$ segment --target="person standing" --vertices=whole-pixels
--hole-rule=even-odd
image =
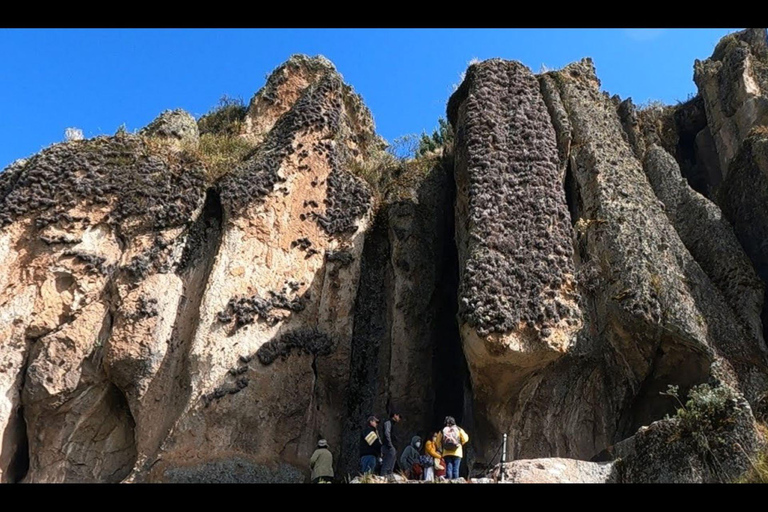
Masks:
[[[320,439],[317,444],[317,448],[312,455],[310,460],[311,478],[311,483],[330,483],[334,477],[333,466],[333,458],[332,454],[328,448],[328,442],[324,439]]]
[[[361,469],[362,474],[370,473],[374,471],[378,458],[381,457],[382,449],[382,444],[378,434],[378,425],[379,419],[375,416],[369,416],[366,425],[363,430],[360,445]]]
[[[381,472],[381,476],[389,476],[393,475],[397,452],[396,446],[398,439],[395,426],[401,419],[400,413],[393,412],[388,420],[384,424],[384,432],[382,444],[382,454],[383,458]]]
[[[424,456],[432,461],[425,460],[422,466],[424,466],[424,480],[429,481],[435,481],[435,470],[443,469],[441,465],[442,457],[437,448],[437,443],[438,433],[436,430],[425,443],[425,454]]]
[[[469,439],[468,434],[456,424],[455,419],[448,415],[445,419],[445,426],[438,435],[437,444],[442,453],[446,463],[446,478],[450,480],[459,478],[459,473],[460,465],[463,454],[463,445],[467,443]]]

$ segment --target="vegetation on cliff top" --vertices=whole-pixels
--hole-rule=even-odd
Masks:
[[[401,198],[420,183],[433,167],[440,164],[444,158],[452,153],[454,136],[450,124],[443,118],[439,118],[437,127],[430,136],[424,133],[420,136],[411,134],[395,138],[386,149],[373,152],[365,162],[351,161],[349,171],[365,180],[374,192],[377,204],[387,201],[395,201]]]

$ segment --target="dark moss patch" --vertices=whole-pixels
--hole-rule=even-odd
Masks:
[[[290,331],[266,343],[259,348],[256,354],[260,362],[264,365],[269,365],[279,358],[285,359],[290,355],[292,351],[297,350],[303,353],[315,356],[329,355],[332,351],[334,344],[332,338],[326,334],[316,329],[300,329],[298,330]]]
[[[245,376],[240,376],[233,382],[227,383],[214,389],[214,391],[201,397],[206,408],[214,401],[216,401],[228,395],[233,395],[238,393],[244,389],[249,385],[249,378]]]
[[[289,280],[281,291],[269,291],[266,299],[258,295],[230,299],[225,310],[218,313],[218,320],[222,323],[229,323],[235,321],[234,326],[235,330],[246,325],[254,323],[256,320],[260,320],[271,326],[276,325],[281,319],[271,313],[275,310],[281,310],[293,312],[299,312],[304,310],[310,297],[308,292],[303,296],[289,296],[298,290],[299,284]]]
[[[158,300],[155,298],[149,298],[142,294],[137,301],[135,311],[126,315],[127,319],[135,320],[154,317],[159,314],[157,307]]]
[[[204,181],[204,171],[198,161],[183,153],[174,156],[158,154],[149,147],[141,137],[124,135],[113,137],[104,137],[55,145],[34,156],[22,167],[13,172],[0,174],[0,225],[7,225],[24,216],[36,216],[36,226],[41,227],[52,223],[73,222],[64,212],[82,202],[87,206],[112,204],[107,221],[113,225],[124,225],[129,219],[136,222],[136,230],[156,230],[183,225],[188,222],[200,199]]]
[[[328,250],[325,254],[326,261],[331,262],[338,262],[341,267],[346,267],[350,265],[354,260],[354,256],[350,252],[343,250],[333,251],[335,250]]]
[[[72,257],[76,261],[84,265],[84,267],[87,273],[96,274],[106,274],[110,273],[112,267],[106,264],[105,266],[106,258],[96,255],[84,252],[68,250],[62,253],[64,257]]]
[[[465,82],[449,104],[449,115],[457,135],[457,175],[458,191],[467,207],[467,218],[462,220],[467,231],[465,259],[459,295],[459,315],[482,336],[495,332],[510,332],[524,323],[529,327],[547,328],[564,319],[579,315],[578,311],[556,298],[574,275],[570,221],[558,167],[559,159],[554,130],[536,78],[520,63],[492,60],[471,67]]]
[[[51,236],[41,235],[39,238],[40,240],[49,245],[64,244],[78,244],[82,242],[82,240],[78,238],[73,238],[62,235]]]
[[[171,271],[172,264],[171,259],[172,244],[159,236],[156,236],[151,246],[140,254],[132,258],[130,263],[121,268],[127,274],[129,278],[135,281],[144,279],[149,275],[153,273],[167,273]]]

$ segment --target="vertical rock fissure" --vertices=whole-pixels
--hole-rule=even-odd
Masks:
[[[11,483],[17,483],[22,481],[26,476],[29,470],[30,463],[29,444],[29,436],[26,419],[22,402],[22,394],[26,382],[27,374],[27,370],[31,362],[32,352],[31,346],[37,339],[28,337],[25,339],[26,346],[25,359],[19,373],[20,382],[18,386],[18,407],[15,414],[10,420],[3,438],[2,445],[4,449],[6,445],[6,438],[10,437],[14,450],[8,466],[8,474],[4,481]]]
[[[443,241],[440,267],[442,274],[435,291],[437,321],[436,322],[437,331],[434,337],[435,343],[433,347],[433,375],[434,391],[433,426],[439,427],[447,415],[454,416],[458,424],[465,424],[469,418],[465,417],[465,387],[469,385],[469,374],[458,325],[459,274],[458,250],[455,238],[455,210],[454,206],[456,191],[452,163],[447,159],[443,165],[450,165],[450,177],[447,181],[449,189],[445,223],[440,237]]]
[[[354,323],[350,354],[350,374],[342,438],[342,448],[338,471],[343,474],[356,474],[358,467],[359,455],[359,439],[366,417],[374,412],[375,403],[378,395],[379,375],[384,369],[379,368],[379,356],[381,345],[387,342],[389,333],[386,290],[387,268],[390,253],[386,212],[379,210],[369,231],[366,235],[362,254],[360,277],[354,312]]]
[[[191,377],[188,373],[191,345],[200,322],[200,308],[210,276],[223,236],[224,213],[218,189],[211,188],[207,191],[203,209],[198,218],[190,229],[177,271],[183,282],[182,297],[177,308],[176,319],[169,344],[168,354],[149,388],[145,402],[162,404],[163,414],[155,418],[146,418],[151,432],[147,432],[148,442],[143,448],[148,468],[154,461],[153,457],[188,402],[191,391]]]

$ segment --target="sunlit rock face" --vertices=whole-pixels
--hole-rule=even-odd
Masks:
[[[699,95],[680,105],[642,107],[603,92],[590,58],[537,76],[519,62],[494,59],[471,65],[446,108],[453,135],[440,149],[405,162],[387,158],[367,107],[326,58],[295,55],[276,69],[249,103],[222,117],[196,121],[184,111],[166,111],[140,132],[56,144],[0,172],[0,479],[4,482],[307,482],[309,459],[320,436],[328,441],[339,477],[358,471],[360,433],[366,416],[401,412],[400,444],[441,427],[444,416],[453,415],[470,435],[462,471],[520,482],[716,482],[738,477],[765,446],[756,422],[768,414],[765,285],[768,274],[768,122],[766,102],[768,47],[765,30],[751,29],[724,37],[710,59],[694,64]],[[663,392],[676,385],[681,401],[691,392],[710,405],[718,434],[711,447],[721,464],[714,469],[686,420],[674,415],[679,402]],[[509,465],[497,466],[504,433]]]

